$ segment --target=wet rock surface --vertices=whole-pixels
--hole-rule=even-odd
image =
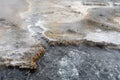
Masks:
[[[7,0],[2,0],[0,6],[4,6],[5,11],[1,12],[0,15],[0,43],[1,41],[0,48],[0,55],[1,59],[0,61],[1,65],[12,66],[26,66],[29,68],[34,67],[30,64],[35,65],[35,63],[34,63],[45,51],[42,45],[46,47],[49,45],[78,45],[83,43],[88,44],[92,44],[92,46],[97,45],[102,45],[108,48],[120,49],[120,21],[119,23],[120,17],[120,7],[118,6],[111,5],[112,1],[96,1],[98,0],[87,2],[88,1],[76,0],[43,0],[28,0],[30,1],[25,0],[21,1],[17,0],[12,0],[11,2],[7,2]],[[100,5],[97,3],[105,3],[109,4],[104,6]],[[86,2],[90,4],[82,4]],[[17,6],[16,3],[20,3]],[[14,17],[10,17],[13,16],[14,14]],[[94,4],[91,3],[96,3]]]
[[[49,47],[49,48],[43,56],[39,60],[37,63],[39,67],[38,67],[37,71],[36,71],[32,73],[31,71],[27,70],[21,70],[14,68],[0,68],[0,80],[41,80],[39,79],[46,80],[119,80],[120,78],[120,56],[120,51],[118,50],[109,49],[105,49],[97,47],[93,47],[85,45],[81,45],[79,46],[67,46],[69,47],[59,46]]]
[[[20,0],[13,0],[6,4],[7,0],[1,0],[0,6],[0,10],[4,9],[6,10],[0,13],[0,80],[41,80],[39,79],[46,80],[120,80],[120,5],[119,7],[120,1],[118,0],[88,0],[90,1],[84,0]],[[31,69],[38,69],[35,71],[29,70]],[[21,68],[28,68],[26,69],[19,69]],[[16,5],[17,2],[20,5]]]

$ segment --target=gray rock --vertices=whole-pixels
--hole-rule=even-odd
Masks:
[[[78,46],[70,46],[66,47],[62,46],[49,47],[49,48],[42,58],[39,59],[38,63],[37,63],[39,67],[38,68],[34,73],[31,73],[31,72],[27,70],[28,71],[23,70],[19,70],[15,68],[12,69],[8,68],[0,68],[0,79],[7,80],[28,80],[37,80],[41,79],[46,80],[119,80],[120,78],[120,51],[118,50],[108,49],[104,49],[97,47],[93,47],[85,45],[82,45]]]

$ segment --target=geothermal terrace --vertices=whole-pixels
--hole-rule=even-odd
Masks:
[[[120,0],[0,0],[0,80],[120,80]]]
[[[100,46],[105,48],[106,49],[120,50],[120,1],[118,0],[108,1],[110,0],[56,0],[11,0],[10,2],[7,0],[1,0],[0,3],[0,56],[0,65],[3,66],[17,66],[20,68],[24,68],[35,69],[37,68],[36,61],[40,58],[42,54],[44,54],[49,47],[50,46],[67,46],[65,47],[72,45],[81,45],[83,44],[91,46]]]

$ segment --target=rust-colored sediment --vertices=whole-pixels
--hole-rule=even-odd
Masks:
[[[33,57],[31,61],[31,65],[33,66],[33,69],[37,69],[37,61],[45,52],[45,48],[43,46],[42,49]]]
[[[78,40],[68,41],[64,40],[62,41],[50,41],[49,44],[50,46],[61,45],[67,46],[70,45],[78,45],[84,42],[82,41],[84,40]]]
[[[95,42],[84,39],[80,40],[75,40],[69,41],[65,40],[59,41],[50,41],[47,43],[51,46],[57,46],[55,45],[62,46],[66,46],[73,45],[77,46],[81,44],[85,44],[91,46],[96,46],[106,48],[119,50],[120,48],[120,46],[119,45],[111,44],[113,43],[100,42]]]

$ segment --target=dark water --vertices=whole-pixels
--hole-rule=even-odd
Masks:
[[[98,47],[92,47],[85,45],[82,45],[78,46],[66,46],[68,47],[60,46],[50,47],[43,56],[43,57],[39,59],[38,64],[39,68],[35,71],[26,70],[22,70],[15,68],[7,68],[1,67],[0,70],[0,80],[120,80],[120,51],[107,49],[103,49]]]

